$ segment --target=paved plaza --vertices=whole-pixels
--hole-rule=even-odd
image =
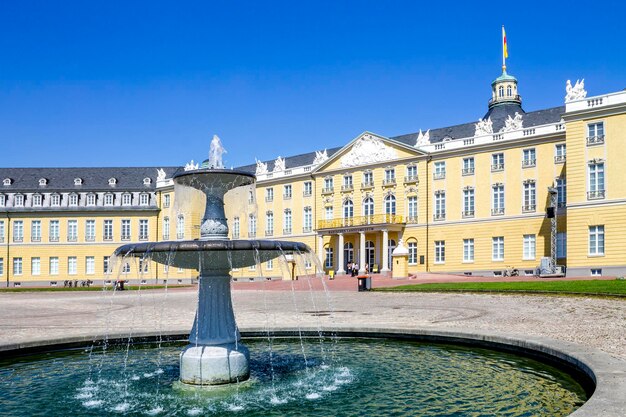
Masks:
[[[355,283],[329,283],[327,292],[316,278],[309,281],[303,278],[292,286],[290,282],[234,283],[233,301],[237,320],[243,330],[253,328],[310,327],[328,329],[363,327],[449,330],[505,333],[517,338],[544,337],[599,349],[617,358],[626,359],[626,300],[598,298],[480,294],[406,293],[357,292]],[[0,293],[0,347],[10,345],[79,336],[87,338],[117,335],[189,331],[194,318],[197,294],[193,287],[164,290],[72,292],[34,292]]]

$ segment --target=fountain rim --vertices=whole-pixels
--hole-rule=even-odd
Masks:
[[[226,174],[247,177],[252,178],[253,182],[257,180],[255,174],[246,171],[240,170],[225,169],[207,168],[200,168],[186,171],[181,171],[174,174],[172,178],[174,180],[182,177],[200,174],[210,174],[208,173],[217,174]]]
[[[234,240],[226,239],[196,240],[151,242],[131,243],[120,246],[114,251],[114,256],[124,256],[136,254],[162,253],[165,252],[177,252],[234,251],[232,252],[255,250],[263,251],[274,250],[281,250],[286,252],[297,251],[303,253],[309,253],[310,249],[307,245],[301,242],[266,240],[256,240],[240,239]]]
[[[306,337],[333,336],[355,338],[381,338],[472,346],[477,348],[500,349],[519,354],[535,355],[537,359],[555,363],[558,369],[560,363],[587,377],[593,389],[587,401],[570,416],[575,417],[589,417],[601,415],[607,417],[621,417],[626,407],[626,400],[618,401],[619,395],[626,390],[626,362],[594,348],[543,337],[514,335],[504,332],[485,332],[481,330],[456,330],[441,328],[419,328],[409,329],[397,327],[381,328],[363,325],[322,329],[311,327],[292,328],[288,326],[271,329],[272,334],[277,337],[296,337],[300,334]],[[16,344],[0,344],[0,352],[7,357],[21,357],[40,353],[81,348],[105,340],[104,336],[97,338],[90,336],[78,335],[46,340],[33,340]],[[188,331],[180,330],[172,330],[158,333],[148,331],[144,332],[136,332],[133,336],[133,343],[147,343],[162,339],[168,341],[181,341],[189,335]],[[268,328],[254,327],[240,327],[240,333],[243,338],[267,337]],[[108,334],[107,343],[128,342],[128,333]]]

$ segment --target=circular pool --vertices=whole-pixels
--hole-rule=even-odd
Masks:
[[[4,397],[0,404],[0,415],[152,415],[321,416],[488,416],[568,416],[586,401],[588,395],[575,377],[555,367],[528,357],[480,347],[418,342],[409,340],[323,337],[289,338],[266,337],[245,340],[251,351],[251,379],[243,383],[214,387],[191,387],[178,383],[179,352],[183,343],[175,342],[161,343],[98,345],[0,360],[0,391]]]

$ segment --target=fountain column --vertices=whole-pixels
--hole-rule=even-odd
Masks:
[[[346,272],[344,268],[344,237],[343,233],[339,233],[338,236],[338,249],[337,247],[338,255],[338,266],[337,273],[338,275],[343,274],[347,273]]]

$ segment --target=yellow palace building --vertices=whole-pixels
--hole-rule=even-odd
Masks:
[[[500,276],[517,269],[520,274],[546,273],[571,275],[622,275],[626,273],[626,183],[621,162],[626,161],[626,90],[588,98],[583,83],[567,84],[564,106],[525,112],[516,79],[505,71],[492,82],[488,108],[477,113],[477,121],[393,137],[365,131],[341,147],[252,164],[238,168],[257,174],[256,189],[236,190],[225,197],[231,237],[294,240],[310,245],[326,271],[342,274],[350,261],[377,272],[403,276],[423,272]],[[116,247],[129,241],[157,241],[198,238],[202,204],[192,192],[184,195],[195,202],[190,206],[178,205],[171,176],[178,170],[196,168],[193,162],[185,167],[97,168],[0,168],[0,278],[7,286],[42,285],[66,285],[68,281],[110,282],[118,277],[111,274],[111,254]],[[191,281],[195,271],[172,269],[147,262],[132,265],[121,261],[123,278],[144,283]],[[290,278],[293,273],[276,261],[233,271],[234,278]],[[306,261],[295,274],[313,272],[314,265]]]

